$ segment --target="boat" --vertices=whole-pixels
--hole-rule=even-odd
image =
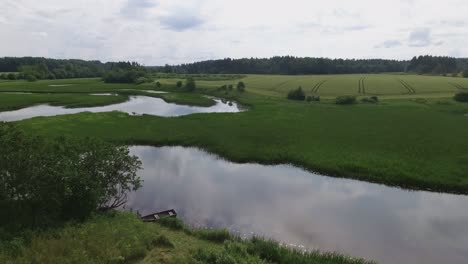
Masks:
[[[155,222],[163,218],[167,218],[169,217],[173,218],[177,217],[177,214],[175,210],[174,209],[170,209],[170,210],[163,211],[155,213],[150,214],[145,216],[141,216],[140,219],[144,222]]]

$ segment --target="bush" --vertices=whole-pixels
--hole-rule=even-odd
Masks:
[[[26,74],[26,80],[30,82],[33,82],[37,80],[37,78],[33,75],[28,74],[27,76]]]
[[[244,92],[246,87],[244,82],[240,81],[241,82],[238,82],[237,86],[237,90],[240,92]]]
[[[91,139],[70,140],[65,138],[60,138],[52,140],[29,136],[18,130],[13,125],[0,123],[0,177],[0,210],[4,216],[0,218],[0,226],[10,226],[10,230],[28,227],[34,228],[54,225],[58,223],[72,219],[83,220],[99,209],[115,208],[125,204],[127,193],[138,189],[141,185],[141,181],[136,172],[141,168],[141,163],[138,158],[130,155],[127,147],[113,145],[102,141]]]
[[[176,86],[177,88],[181,88],[183,84],[182,81],[177,81]]]
[[[306,101],[309,102],[316,101],[320,101],[320,96],[307,96]]]
[[[354,96],[339,96],[337,97],[336,98],[336,104],[343,105],[348,105],[355,104],[356,102],[356,97]]]
[[[158,80],[155,85],[156,85],[156,88],[161,88],[161,84]]]
[[[365,97],[361,99],[361,102],[366,103],[374,103],[374,104],[379,102],[379,100],[377,96],[373,96],[369,97]]]
[[[468,102],[468,92],[461,92],[457,93],[454,97],[454,101],[455,100],[459,102]]]
[[[193,77],[189,77],[188,79],[187,77],[185,88],[188,92],[191,92],[195,91],[196,87],[196,85],[195,81]]]
[[[9,73],[7,76],[8,79],[11,80],[16,80],[16,75],[12,73]]]
[[[135,81],[136,84],[139,85],[145,83],[151,82],[151,79],[150,79],[146,77],[138,77]]]
[[[233,85],[231,84],[229,85],[228,86],[228,90],[231,91],[233,90]]]
[[[295,100],[304,101],[305,99],[305,93],[303,92],[302,87],[298,87],[297,89],[293,90],[292,90],[288,93],[287,98],[291,100]]]

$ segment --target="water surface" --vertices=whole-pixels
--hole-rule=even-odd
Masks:
[[[375,260],[385,264],[402,263],[441,263],[466,264],[468,259],[468,197],[464,196],[417,191],[413,192],[359,181],[320,176],[291,166],[267,166],[255,164],[238,164],[219,159],[214,156],[193,148],[171,147],[156,148],[139,146],[131,148],[131,152],[142,159],[144,168],[140,173],[144,181],[143,188],[132,195],[127,208],[138,210],[143,214],[166,209],[174,208],[186,223],[198,226],[229,229],[240,234],[259,234],[289,244],[328,251],[334,251]]]
[[[144,114],[162,116],[179,116],[197,113],[231,112],[239,112],[240,109],[236,103],[227,102],[215,99],[216,105],[209,107],[200,107],[183,105],[179,105],[171,103],[166,103],[163,99],[144,96],[131,96],[129,101],[111,105],[99,107],[67,108],[60,106],[41,105],[29,107],[17,110],[4,112],[0,112],[0,121],[17,121],[39,116],[53,116],[78,113],[83,112],[104,112],[119,111],[134,115],[142,115]]]

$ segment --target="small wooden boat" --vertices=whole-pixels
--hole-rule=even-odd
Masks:
[[[177,214],[175,210],[174,209],[170,209],[170,210],[163,211],[155,213],[140,217],[140,219],[144,222],[155,222],[163,218],[172,217],[177,217]]]

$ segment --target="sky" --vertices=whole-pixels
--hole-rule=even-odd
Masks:
[[[468,57],[468,0],[353,0],[208,0],[1,0],[0,10],[0,56],[39,56],[55,58],[72,58],[107,61],[137,61],[145,65],[178,64],[210,59],[254,57],[267,57],[287,55],[307,57],[409,59],[414,56],[427,54],[460,57]]]

